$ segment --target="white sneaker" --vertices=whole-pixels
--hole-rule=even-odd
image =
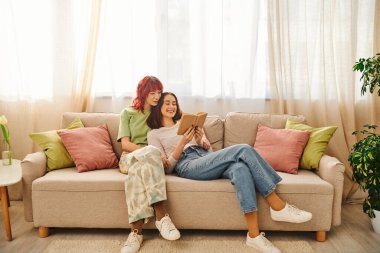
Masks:
[[[276,221],[282,221],[294,223],[300,223],[308,221],[312,219],[312,213],[299,209],[296,207],[287,203],[286,202],[286,207],[279,211],[276,211],[271,208],[270,209],[271,218]]]
[[[261,232],[257,237],[251,238],[249,235],[249,233],[247,233],[247,237],[246,244],[251,247],[264,253],[281,253],[280,249],[279,249],[275,246],[265,237],[265,233],[263,232]]]
[[[136,229],[130,233],[127,240],[124,245],[121,249],[121,253],[134,253],[138,252],[142,243],[143,239],[143,235],[141,235],[137,234],[138,230]]]
[[[176,228],[172,222],[168,214],[166,214],[160,221],[156,221],[155,224],[158,229],[159,230],[162,237],[167,240],[176,240],[180,238],[180,233]]]

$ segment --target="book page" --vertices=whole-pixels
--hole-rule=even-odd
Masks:
[[[194,125],[195,126],[202,128],[205,122],[207,115],[208,114],[204,112],[201,112],[197,113],[198,118],[197,116],[196,121]]]
[[[198,115],[183,113],[181,118],[179,127],[177,133],[177,135],[182,135],[190,128],[194,126],[203,127],[205,121],[208,113],[200,112],[196,114]]]

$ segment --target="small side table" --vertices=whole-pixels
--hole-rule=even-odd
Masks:
[[[11,227],[8,206],[9,201],[8,196],[8,191],[7,187],[14,184],[18,183],[21,179],[22,178],[21,165],[20,166],[21,161],[16,159],[12,159],[12,164],[10,165],[3,165],[1,161],[0,162],[0,182],[1,198],[3,213],[4,222],[6,233],[6,239],[9,241],[13,240],[12,239]]]

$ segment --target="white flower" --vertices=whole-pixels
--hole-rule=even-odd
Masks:
[[[8,121],[7,122],[7,117],[6,119],[5,115],[1,115],[0,118],[0,125],[6,125]]]
[[[9,135],[9,129],[7,125],[8,122],[5,116],[6,115],[0,115],[0,127],[3,134],[4,139],[5,141],[8,145],[8,150],[10,150],[11,146]]]

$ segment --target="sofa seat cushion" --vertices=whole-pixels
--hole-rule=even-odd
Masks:
[[[304,170],[299,170],[297,175],[281,172],[276,172],[282,177],[282,181],[280,181],[277,188],[277,192],[281,194],[311,194],[334,195],[334,189],[332,185],[326,181],[322,180],[315,172]]]
[[[44,176],[37,179],[33,182],[32,187],[33,191],[74,191],[72,192],[81,191],[124,191],[124,183],[126,175],[120,173],[119,169],[115,169],[99,170],[89,171],[85,173],[78,173],[75,167],[73,168],[69,168],[53,171],[46,174]]]
[[[44,176],[35,180],[32,186],[34,191],[59,191],[76,192],[81,191],[85,192],[90,191],[124,191],[124,184],[126,175],[120,173],[119,169],[97,170],[84,173],[78,173],[75,168],[67,168],[50,172]],[[278,194],[317,194],[328,195],[333,194],[333,189],[332,185],[322,179],[312,171],[301,170],[298,175],[278,172],[283,179],[279,184],[277,190]],[[219,192],[234,193],[235,191],[233,186],[228,179],[223,179],[204,181],[200,181],[181,178],[175,175],[166,175],[167,192],[201,192],[208,193]]]
[[[321,179],[318,175],[311,171],[301,170],[298,175],[279,172],[278,173],[283,179],[278,185],[276,192],[280,194],[310,194],[333,195],[333,186],[327,182]],[[235,193],[234,186],[233,186],[228,179],[223,179],[204,181],[192,180],[179,177],[175,175],[167,175],[166,179],[167,181],[167,192],[229,192]]]

